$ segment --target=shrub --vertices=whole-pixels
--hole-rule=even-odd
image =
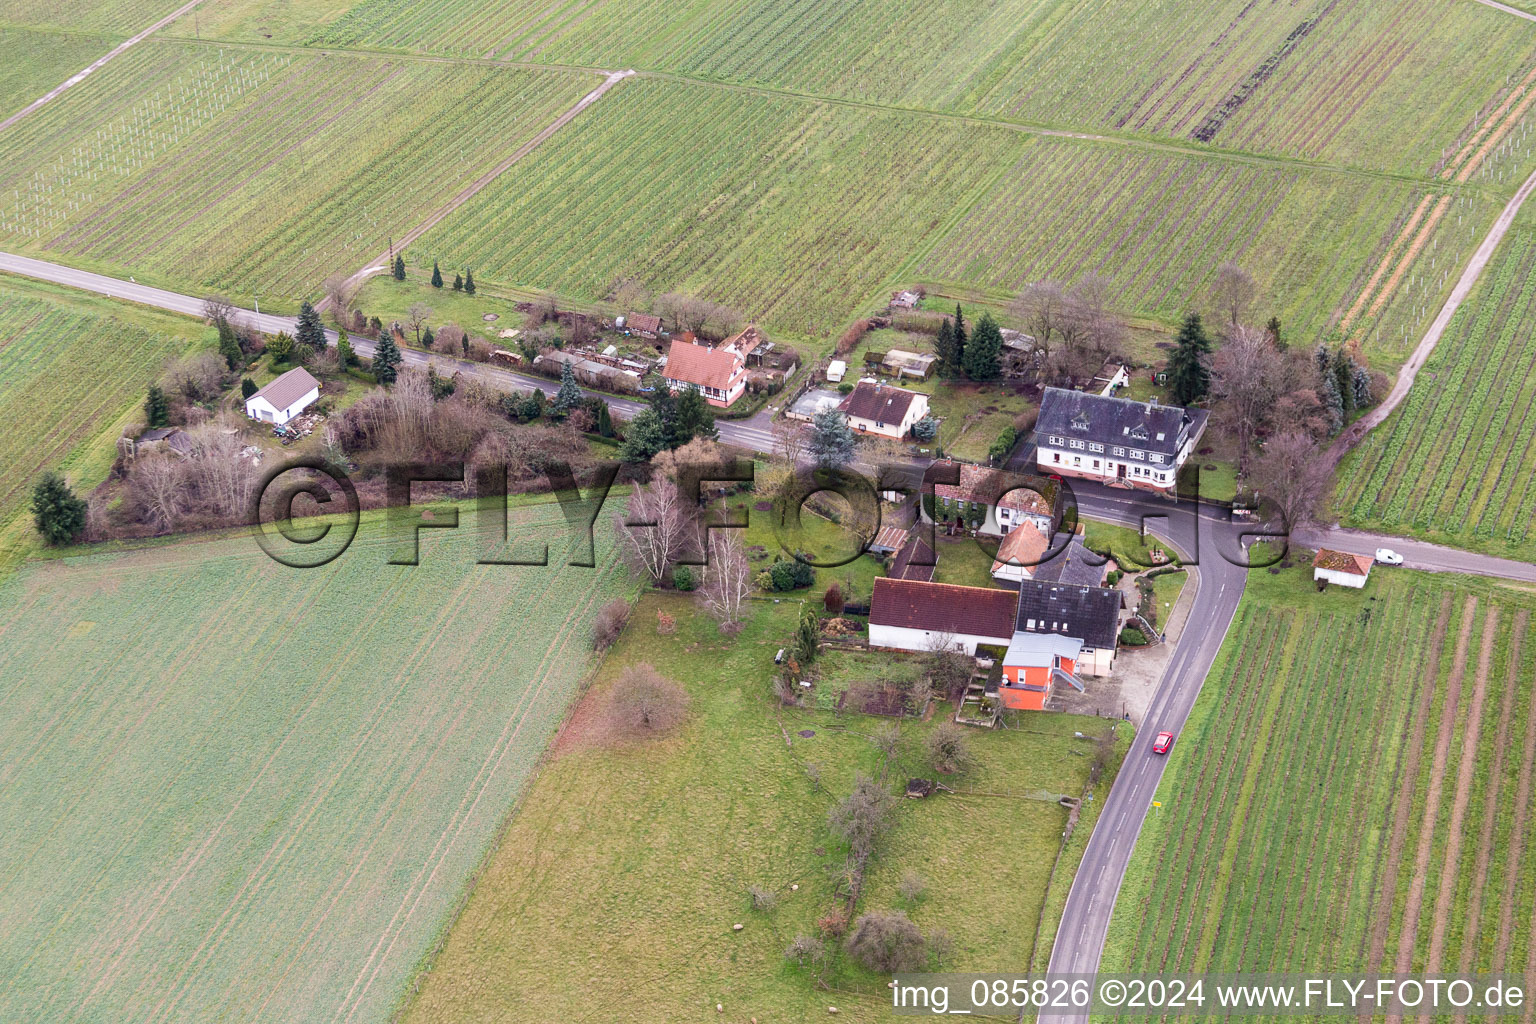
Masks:
[[[925,944],[921,933],[905,913],[897,911],[874,911],[860,916],[848,938],[847,949],[853,958],[868,969],[885,974],[916,970],[924,966],[927,960]]]
[[[673,585],[678,591],[688,592],[695,589],[696,583],[692,570],[688,566],[680,565],[674,568],[673,577]]]
[[[828,614],[834,616],[840,615],[844,608],[844,598],[839,584],[833,583],[827,589],[824,596],[824,607]]]
[[[904,900],[913,905],[920,900],[926,889],[926,884],[921,874],[911,869],[907,869],[903,874],[898,886],[898,891]]]
[[[592,639],[594,650],[603,651],[613,644],[623,631],[630,613],[630,605],[625,600],[615,599],[602,606],[593,623]]]
[[[849,843],[853,856],[862,863],[871,855],[878,840],[888,827],[895,808],[895,799],[884,787],[869,777],[859,773],[849,795],[828,811],[828,823],[832,832]]]
[[[799,935],[788,946],[785,953],[786,959],[794,961],[798,966],[804,966],[808,963],[815,964],[825,959],[825,945],[821,940],[811,936]]]
[[[662,676],[649,664],[641,663],[626,667],[617,680],[614,694],[607,707],[608,723],[618,735],[639,739],[661,735],[679,726],[686,716],[688,697],[684,690],[674,682]]]
[[[1145,645],[1149,642],[1142,630],[1134,626],[1127,626],[1120,631],[1119,642],[1122,646],[1132,647]]]
[[[955,773],[963,771],[975,762],[965,727],[953,722],[945,722],[928,735],[926,745],[931,766],[938,772]]]
[[[779,900],[777,893],[767,887],[752,885],[748,890],[753,909],[762,912],[769,912],[777,907]]]
[[[663,635],[673,635],[676,631],[676,622],[673,616],[664,612],[657,611],[657,633]]]
[[[1122,570],[1117,569],[1109,572],[1106,577],[1105,586],[1111,588],[1116,587],[1124,575]]]
[[[773,590],[778,591],[787,591],[795,589],[794,563],[780,560],[774,563],[769,571]]]
[[[840,337],[835,347],[835,355],[840,356],[845,356],[853,350],[874,325],[873,321],[867,318],[858,320],[848,327]]]
[[[774,590],[774,580],[771,571],[767,570],[763,570],[754,575],[754,583],[759,589],[767,591]]]
[[[242,399],[248,399],[259,390],[255,382],[248,377],[242,379],[241,385]]]
[[[823,916],[817,920],[817,929],[826,937],[834,940],[843,936],[847,932],[848,922],[846,914],[841,912],[834,912]]]

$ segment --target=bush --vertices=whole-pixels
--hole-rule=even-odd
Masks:
[[[630,605],[625,600],[615,599],[602,606],[593,623],[592,638],[594,650],[603,651],[612,645],[623,631],[630,613]]]
[[[626,667],[617,681],[614,694],[607,707],[608,723],[618,735],[640,739],[661,735],[677,727],[685,719],[688,703],[687,693],[674,682],[662,676],[649,664],[641,663]]]
[[[1124,574],[1122,570],[1116,569],[1109,572],[1106,577],[1105,586],[1111,588],[1117,586]]]
[[[875,322],[867,318],[858,320],[848,327],[840,337],[835,347],[835,356],[844,356],[851,352],[873,327]]]
[[[696,581],[693,573],[689,566],[680,566],[675,567],[673,574],[673,585],[678,591],[689,592],[695,589]]]
[[[847,950],[853,958],[868,969],[885,974],[918,970],[926,964],[927,958],[925,944],[921,933],[905,913],[897,911],[875,911],[860,916],[847,940]]]
[[[676,631],[676,622],[674,617],[667,613],[658,611],[657,616],[657,633],[661,635],[673,635]]]
[[[955,773],[963,771],[974,763],[974,759],[965,727],[953,722],[945,722],[928,735],[926,743],[930,763],[934,770],[944,773]]]
[[[795,589],[795,578],[794,567],[795,563],[781,560],[774,563],[769,571],[772,586],[773,590],[782,592]]]
[[[908,868],[903,874],[898,887],[898,891],[904,900],[911,904],[915,904],[920,900],[926,889],[926,883],[920,873]]]
[[[748,890],[753,909],[762,912],[769,912],[777,907],[779,900],[777,893],[767,887],[752,885]]]
[[[844,598],[839,584],[833,583],[826,591],[824,597],[824,607],[828,614],[835,617],[841,615],[844,608]]]
[[[815,964],[825,959],[825,946],[821,940],[811,936],[799,935],[787,946],[785,957],[800,966],[804,966],[808,963]]]
[[[1148,644],[1148,639],[1141,629],[1134,626],[1125,626],[1119,636],[1119,645],[1131,647],[1142,646]]]

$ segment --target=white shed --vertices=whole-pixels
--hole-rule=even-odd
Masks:
[[[847,370],[847,363],[843,360],[834,360],[830,362],[827,371],[827,380],[834,383],[841,382],[845,377]]]
[[[1358,589],[1365,587],[1374,560],[1366,556],[1320,548],[1314,559],[1314,581],[1321,581]]]
[[[309,406],[318,400],[320,384],[304,367],[297,367],[284,373],[253,394],[244,404],[249,417],[258,421],[280,425],[287,423]]]

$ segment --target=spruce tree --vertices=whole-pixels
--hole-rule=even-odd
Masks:
[[[234,371],[244,365],[244,353],[232,328],[227,321],[220,321],[218,328],[219,341],[218,346],[219,353],[225,360],[229,370]]]
[[[1355,365],[1352,355],[1341,346],[1333,355],[1331,371],[1335,377],[1336,387],[1341,397],[1343,411],[1346,419],[1356,408],[1355,395],[1353,383]]]
[[[438,264],[435,260],[431,280],[431,285],[436,288],[442,288],[444,283]]]
[[[958,353],[955,346],[952,322],[946,318],[941,323],[935,339],[935,349],[941,363],[946,370],[958,370]]]
[[[623,461],[635,463],[647,461],[665,447],[662,427],[659,416],[654,408],[642,409],[626,426],[620,456]]]
[[[830,408],[814,415],[808,450],[818,467],[825,469],[838,469],[852,461],[855,454],[856,438],[845,417],[838,409]]]
[[[1266,326],[1266,331],[1271,342],[1278,351],[1286,351],[1288,347],[1282,336],[1281,322],[1277,316],[1271,316]]]
[[[584,395],[577,382],[575,375],[572,361],[562,362],[560,386],[551,406],[558,415],[563,416],[584,400]]]
[[[690,384],[678,397],[676,404],[676,423],[674,447],[684,445],[697,436],[712,440],[718,437],[714,414],[706,399],[696,386]]]
[[[338,332],[337,352],[339,365],[343,370],[356,363],[356,357],[347,332],[343,329]]]
[[[393,266],[393,276],[396,281],[405,281],[405,263],[403,259],[403,254],[396,254]]]
[[[666,450],[678,447],[688,439],[679,439],[677,430],[678,416],[677,402],[666,381],[653,376],[653,389],[650,399],[650,407],[656,414],[661,434],[661,447]]]
[[[251,378],[247,377],[242,379],[241,386],[242,398],[247,400],[260,389]]]
[[[957,303],[953,327],[953,342],[955,353],[955,364],[958,368],[964,365],[965,349],[968,342],[968,336],[961,306]]]
[[[87,503],[75,495],[66,482],[57,472],[46,472],[34,489],[32,503],[36,528],[50,546],[67,543],[84,530],[86,523]]]
[[[435,336],[430,326],[427,326],[424,330],[421,340],[421,344],[424,349],[432,350],[435,340]]]
[[[379,384],[389,385],[395,382],[402,358],[391,332],[387,330],[382,332],[377,344],[372,362],[372,371]]]
[[[169,408],[166,396],[162,388],[157,384],[151,384],[148,389],[146,399],[143,407],[148,427],[153,428],[164,427],[168,425]]]
[[[467,295],[474,296],[476,289],[471,271],[466,270],[464,284],[464,290]]]
[[[456,273],[452,287],[455,292],[463,291],[464,287],[463,277]]]
[[[1182,405],[1190,405],[1204,397],[1209,392],[1210,376],[1207,359],[1212,347],[1198,313],[1191,312],[1185,318],[1178,334],[1175,351],[1168,364],[1169,382],[1175,401]]]
[[[599,435],[606,438],[614,437],[614,431],[609,406],[599,398],[594,405],[596,416],[595,426]]]
[[[306,300],[301,303],[297,324],[295,341],[297,345],[307,347],[315,352],[322,352],[326,347],[326,342],[323,325],[320,316],[311,303]]]
[[[990,313],[984,313],[975,328],[963,353],[964,371],[971,379],[981,381],[994,379],[999,375],[1002,340],[1000,329]]]

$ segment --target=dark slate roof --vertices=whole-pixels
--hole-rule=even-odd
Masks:
[[[1081,439],[1163,453],[1171,459],[1176,456],[1182,440],[1202,429],[1208,416],[1208,411],[1138,401],[1056,388],[1046,388],[1036,426],[1037,437],[1055,436],[1070,439]]]
[[[931,581],[936,567],[936,561],[933,551],[920,535],[918,531],[912,531],[903,547],[895,554],[889,573],[891,578],[925,581]],[[918,560],[917,553],[922,552],[922,557]],[[922,564],[912,564],[915,559]]]
[[[1103,582],[1107,569],[1107,562],[1103,557],[1086,549],[1081,534],[1074,534],[1065,545],[1061,545],[1062,534],[1058,534],[1053,544],[1056,554],[1040,562],[1033,572],[1033,578],[1038,581],[1077,586],[1097,587]]]
[[[848,416],[882,423],[898,425],[902,423],[914,398],[914,393],[903,389],[861,381],[840,405],[840,409]]]
[[[1006,643],[1012,634],[1016,596],[1012,591],[880,577],[873,581],[870,624],[909,628],[960,635],[972,635],[996,638],[998,643]]]
[[[1117,645],[1119,612],[1123,603],[1120,590],[1089,586],[1072,586],[1035,580],[1021,582],[1016,627],[1019,632],[1050,632],[1082,640],[1086,646],[1112,649]]]

